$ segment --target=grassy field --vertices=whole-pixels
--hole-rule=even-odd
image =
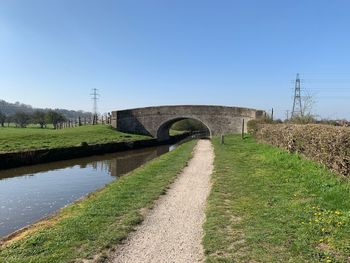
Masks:
[[[100,254],[100,259],[104,259],[104,251],[124,239],[142,219],[141,209],[151,207],[156,198],[165,193],[167,187],[184,167],[191,156],[195,141],[191,141],[141,167],[130,174],[120,178],[102,190],[93,194],[81,202],[63,209],[59,216],[52,219],[39,226],[30,234],[5,246],[0,247],[0,262],[12,263],[29,262],[38,263],[73,262],[80,262],[80,259],[93,258],[95,254]]]
[[[108,126],[102,125],[91,126],[83,126],[71,128],[67,128],[58,130],[50,129],[44,129],[33,127],[24,128],[4,127],[0,128],[0,152],[6,152],[19,151],[33,149],[47,149],[60,147],[79,146],[83,142],[90,144],[125,141],[146,139],[151,138],[146,136],[125,134],[112,129]]]
[[[270,146],[257,144],[251,137],[241,141],[240,136],[226,136],[224,145],[220,145],[218,139],[214,140],[216,158],[215,163],[215,172],[213,176],[213,188],[208,200],[207,214],[207,221],[204,226],[205,231],[204,244],[207,256],[207,262],[337,262],[349,262],[350,248],[350,182],[314,163],[306,160],[297,155],[293,155]]]

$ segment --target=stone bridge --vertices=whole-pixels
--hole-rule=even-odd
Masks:
[[[244,119],[246,124],[249,120],[260,118],[266,113],[264,111],[246,108],[236,107],[217,106],[195,105],[183,105],[179,106],[169,106],[149,107],[115,111],[112,112],[112,126],[121,132],[149,135],[160,140],[165,140],[169,138],[169,128],[176,122],[185,119],[194,119],[199,121],[207,127],[210,136],[231,133],[240,133],[242,129],[242,122]]]

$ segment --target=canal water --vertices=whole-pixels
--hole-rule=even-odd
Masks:
[[[84,196],[100,188],[121,176],[149,161],[175,148],[175,146],[160,146],[139,150],[134,150],[92,157],[50,163],[23,167],[19,168],[0,171],[0,239],[5,236],[50,214]]]

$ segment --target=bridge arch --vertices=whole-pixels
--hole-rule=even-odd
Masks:
[[[212,134],[211,128],[209,127],[210,126],[200,119],[196,117],[190,116],[179,116],[177,117],[171,118],[162,122],[157,129],[157,135],[156,137],[160,140],[166,140],[170,138],[169,131],[172,125],[179,121],[188,119],[191,120],[195,120],[201,123],[205,128],[206,126],[206,133],[207,133],[209,138],[211,138]]]

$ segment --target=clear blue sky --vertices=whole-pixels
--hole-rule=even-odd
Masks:
[[[309,90],[316,100],[314,112],[326,118],[350,118],[350,109],[348,102],[350,98],[350,1],[328,0],[222,0],[218,1],[194,0],[92,0],[0,0],[0,98],[12,102],[18,101],[38,107],[46,107],[91,110],[92,104],[89,96],[91,88],[99,88],[101,95],[99,106],[100,112],[133,107],[174,104],[200,104],[233,105],[265,109],[275,108],[278,117],[284,117],[286,110],[292,107],[293,80],[297,71],[305,81],[302,86]]]

